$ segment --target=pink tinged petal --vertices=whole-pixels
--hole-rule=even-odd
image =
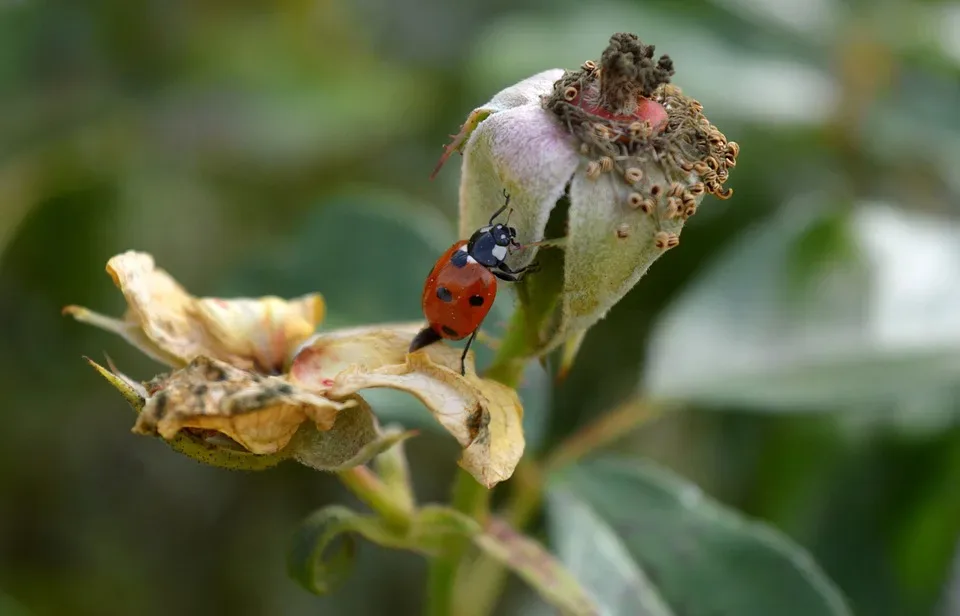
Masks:
[[[456,135],[450,135],[453,140],[446,148],[444,152],[430,177],[432,180],[437,175],[449,157],[455,152],[462,152],[465,143],[477,126],[491,114],[525,105],[538,104],[541,96],[550,93],[554,82],[563,76],[563,69],[552,69],[542,72],[500,91],[485,105],[477,108],[470,114]]]
[[[465,149],[460,190],[460,237],[467,238],[478,228],[488,224],[490,216],[503,205],[503,190],[508,192],[513,210],[509,223],[517,228],[519,242],[523,244],[541,240],[551,211],[564,192],[566,185],[580,162],[573,138],[563,129],[553,115],[543,109],[538,103],[519,107],[491,115],[479,125],[470,138]],[[521,267],[533,260],[536,249],[519,252],[510,263],[514,267]]]

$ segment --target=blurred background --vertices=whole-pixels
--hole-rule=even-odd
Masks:
[[[4,616],[214,614],[417,614],[425,567],[421,558],[362,544],[358,568],[343,591],[330,598],[312,597],[286,578],[284,557],[290,532],[312,509],[335,502],[355,503],[332,478],[290,463],[266,472],[242,474],[200,466],[156,440],[130,434],[134,418],[121,398],[79,359],[108,353],[127,374],[146,379],[162,370],[120,339],[59,316],[66,303],[119,315],[125,305],[103,269],[108,257],[130,248],[146,251],[196,295],[294,295],[319,290],[329,304],[328,326],[418,317],[423,274],[454,237],[459,157],[428,181],[443,146],[469,112],[502,88],[544,68],[573,67],[600,54],[612,32],[630,30],[676,60],[675,83],[703,103],[709,119],[742,148],[729,202],[707,198],[682,240],[589,335],[568,381],[552,391],[543,372],[532,371],[523,392],[530,452],[541,451],[633,394],[683,401],[685,409],[616,443],[617,450],[660,460],[733,508],[770,522],[809,550],[863,616],[960,615],[960,209],[960,4],[934,1],[778,0],[509,0],[330,0],[285,2],[0,0],[0,513],[0,613]],[[381,416],[426,429],[407,445],[420,498],[446,501],[458,447],[407,399],[383,396]],[[499,613],[514,614],[526,590],[515,583]],[[514,300],[505,293],[489,332],[495,337]]]

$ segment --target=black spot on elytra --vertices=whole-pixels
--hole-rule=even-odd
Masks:
[[[198,396],[202,396],[207,393],[208,389],[207,385],[201,384],[193,388],[193,393]]]
[[[478,295],[473,295],[469,298],[469,302],[471,306],[478,307],[483,305],[485,300],[482,296]]]
[[[165,416],[168,399],[167,393],[164,390],[155,395],[154,400],[154,416],[157,421],[161,420]]]
[[[457,332],[448,326],[444,325],[442,329],[444,333],[450,336],[455,337],[459,336],[458,332]]]
[[[438,286],[436,293],[437,297],[444,302],[448,303],[452,301],[453,298],[451,292],[447,288],[443,286]]]
[[[276,392],[282,395],[288,395],[292,393],[293,389],[291,385],[283,383],[276,386]]]
[[[454,252],[450,259],[451,263],[455,266],[459,268],[463,267],[467,264],[468,260],[468,252],[459,250]]]

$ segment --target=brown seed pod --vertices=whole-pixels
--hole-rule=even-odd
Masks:
[[[667,219],[672,219],[676,217],[679,213],[683,205],[682,201],[676,197],[672,197],[667,200],[667,204],[665,209],[664,214]]]
[[[616,234],[618,238],[623,239],[628,237],[630,233],[629,225],[625,223],[618,226],[616,230]]]
[[[642,180],[643,176],[643,173],[641,169],[636,167],[631,167],[626,169],[624,173],[624,178],[627,183],[632,185]]]
[[[699,196],[703,194],[705,189],[703,182],[697,182],[690,185],[688,189],[689,194],[693,197]]]
[[[602,173],[610,172],[613,168],[613,159],[608,156],[603,156],[598,159]]]
[[[627,200],[629,205],[632,209],[637,209],[641,207],[644,201],[643,197],[640,193],[636,192],[631,192],[628,196]]]
[[[675,247],[679,244],[679,238],[676,234],[660,231],[655,234],[654,239],[655,246],[659,249],[664,250]]]
[[[598,179],[601,173],[601,164],[595,161],[590,161],[587,165],[586,170],[586,174],[589,179],[594,180]]]
[[[692,204],[687,206],[683,212],[684,220],[696,214],[697,208],[695,204]]]
[[[650,187],[649,191],[651,196],[655,199],[659,198],[663,192],[663,188],[660,184],[655,184]]]
[[[564,91],[563,95],[565,100],[569,101],[573,101],[579,95],[579,91],[577,87],[573,86],[568,86]]]
[[[581,69],[585,71],[590,72],[597,70],[597,64],[592,60],[587,60],[581,65]]]

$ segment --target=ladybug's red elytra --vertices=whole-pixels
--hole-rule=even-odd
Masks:
[[[467,353],[495,299],[497,290],[497,279],[513,282],[519,281],[524,273],[535,269],[534,264],[514,271],[504,261],[511,248],[523,248],[516,240],[516,229],[509,226],[509,212],[505,224],[494,224],[495,219],[508,208],[510,196],[504,191],[505,204],[491,216],[489,224],[473,233],[469,240],[461,240],[453,244],[437,261],[426,280],[422,297],[422,309],[428,323],[413,339],[407,352],[413,352],[443,339],[458,340],[469,337],[461,357],[461,375],[465,375],[465,360]]]

